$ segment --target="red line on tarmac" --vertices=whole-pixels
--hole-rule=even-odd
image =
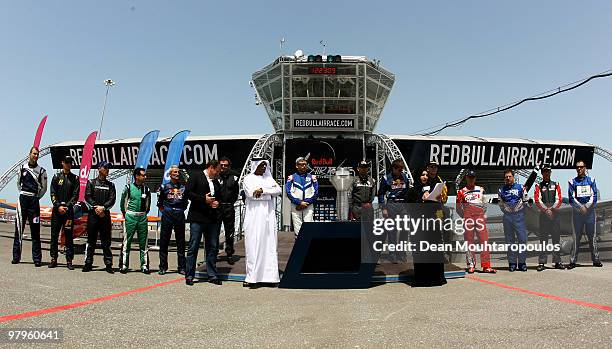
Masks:
[[[520,288],[508,285],[487,280],[472,276],[466,276],[466,278],[476,281],[496,286],[507,289],[516,291],[549,299],[558,301],[597,309],[607,311],[612,311],[612,306],[591,303],[557,296],[538,292]]]
[[[116,298],[127,296],[133,294],[142,292],[176,283],[184,280],[184,278],[177,279],[144,287],[123,292],[92,299],[70,304],[52,307],[28,312],[12,315],[0,316],[0,323],[21,319],[26,318],[34,317],[46,314],[67,310],[92,304],[107,301]]]

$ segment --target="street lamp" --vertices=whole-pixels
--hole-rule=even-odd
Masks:
[[[100,125],[98,133],[98,139],[102,138],[101,137],[101,131],[105,114],[106,105],[110,87],[114,86],[115,82],[111,79],[107,79],[103,81],[106,87],[107,87],[105,96],[104,100],[102,113]]]

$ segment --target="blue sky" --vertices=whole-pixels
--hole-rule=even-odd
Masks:
[[[248,84],[252,72],[271,62],[279,53],[279,39],[284,36],[287,55],[300,48],[306,53],[321,53],[320,39],[327,42],[327,53],[362,55],[381,60],[381,65],[395,73],[397,81],[377,131],[390,134],[405,134],[511,102],[612,68],[612,2],[528,1],[497,2],[481,1],[375,2],[369,1],[295,2],[130,1],[0,1],[0,6],[0,66],[4,83],[0,84],[0,118],[2,125],[0,168],[2,172],[26,153],[32,141],[34,130],[43,114],[50,115],[43,141],[44,145],[66,140],[83,139],[98,126],[105,89],[101,81],[109,77],[117,82],[110,95],[102,138],[136,137],[156,127],[167,137],[179,129],[188,128],[196,135],[249,134],[270,132],[271,127],[263,109],[254,105],[253,93]],[[612,150],[612,78],[597,80],[579,89],[544,101],[529,103],[486,120],[476,121],[442,134],[587,141]],[[593,172],[605,198],[612,199],[611,164],[597,157]],[[15,195],[13,183],[0,197],[10,198]],[[565,181],[573,171],[565,171],[557,175]],[[49,169],[50,161],[41,161]]]

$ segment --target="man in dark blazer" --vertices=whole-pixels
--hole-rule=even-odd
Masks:
[[[219,203],[215,197],[220,189],[217,179],[220,170],[220,166],[218,160],[211,160],[206,165],[206,169],[190,178],[187,184],[186,192],[188,198],[191,202],[186,222],[190,223],[190,237],[186,262],[186,284],[191,286],[194,282],[196,262],[199,246],[203,235],[204,237],[208,282],[218,285],[222,284],[217,275],[216,264],[220,230],[220,218],[218,209]]]

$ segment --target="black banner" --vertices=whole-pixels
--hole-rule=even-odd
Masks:
[[[356,139],[292,139],[286,141],[285,168],[287,176],[296,172],[295,161],[298,157],[307,158],[308,170],[311,174],[315,175],[321,180],[320,185],[332,185],[329,181],[331,170],[339,166],[355,168],[359,161],[363,160],[363,141]]]
[[[185,169],[203,168],[208,161],[225,156],[231,159],[234,168],[241,168],[257,139],[233,139],[211,140],[191,140],[187,139],[184,146],[180,166]],[[131,143],[101,144],[95,146],[92,163],[95,164],[101,160],[109,161],[114,169],[133,169],[138,154],[139,142]],[[75,159],[75,167],[80,166],[83,145],[72,145],[70,146],[51,146],[51,152],[53,168],[57,169],[61,168],[61,160],[68,154]],[[149,169],[163,169],[168,149],[169,140],[165,141],[158,141],[150,161]]]
[[[409,163],[410,168],[418,168],[424,166],[430,161],[434,161],[444,168],[453,168],[457,169],[470,168],[476,169],[493,168],[532,169],[538,164],[547,163],[556,169],[570,169],[575,167],[576,161],[581,160],[585,161],[587,167],[591,169],[594,151],[593,147],[568,145],[544,144],[531,144],[509,143],[448,141],[434,140],[430,141],[422,140],[410,140],[394,139],[404,157]]]

